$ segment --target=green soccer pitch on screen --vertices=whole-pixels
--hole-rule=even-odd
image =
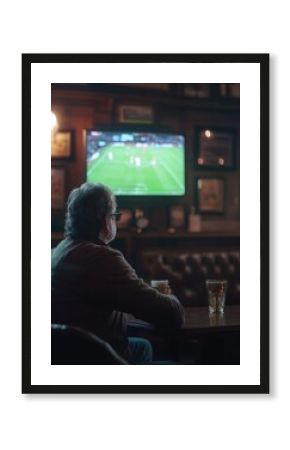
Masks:
[[[107,184],[117,196],[185,196],[185,147],[184,136],[175,134],[140,132],[87,130],[86,135],[86,177],[88,182]]]

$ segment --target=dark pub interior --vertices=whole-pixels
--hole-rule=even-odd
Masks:
[[[51,85],[52,130],[51,187],[52,303],[52,364],[240,364],[240,88],[240,84],[138,84],[55,84]],[[79,197],[71,198],[70,193],[88,182],[87,196],[94,194],[93,186],[101,184],[109,188],[111,209],[109,215],[117,230],[115,239],[107,238],[102,230],[93,238],[85,238],[90,252],[99,251],[94,263],[95,273],[89,277],[83,266],[84,256],[78,235],[67,235],[66,212],[69,204],[72,218],[85,194],[78,191]],[[130,351],[121,349],[114,341],[117,327],[111,321],[122,321],[122,338],[133,345]],[[73,291],[71,298],[66,292],[59,303],[65,284],[59,278],[66,276]]]

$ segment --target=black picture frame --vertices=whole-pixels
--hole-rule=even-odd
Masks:
[[[221,128],[213,126],[205,126],[195,128],[194,153],[194,167],[197,169],[203,170],[226,171],[236,169],[236,130],[229,128]]]
[[[213,176],[205,176],[203,177],[197,177],[196,180],[195,190],[196,194],[196,200],[197,212],[201,214],[225,214],[226,194],[226,182],[225,178]]]
[[[216,394],[262,394],[269,393],[269,220],[269,54],[240,54],[96,54],[22,54],[22,146],[23,150],[22,167],[22,336],[22,393],[51,393],[122,394],[126,393],[151,394],[193,394],[197,393]],[[31,327],[32,320],[31,285],[31,207],[32,203],[31,190],[31,146],[32,142],[31,119],[32,88],[31,81],[32,64],[56,63],[110,63],[113,62],[122,64],[133,63],[185,63],[189,64],[202,63],[210,64],[223,63],[256,64],[260,69],[260,146],[259,150],[260,170],[260,268],[260,339],[259,378],[255,383],[225,384],[190,384],[157,385],[141,384],[88,384],[42,384],[32,383],[32,359],[31,342],[32,338]]]

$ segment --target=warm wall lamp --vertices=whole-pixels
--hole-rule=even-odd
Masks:
[[[54,134],[56,133],[58,126],[57,118],[55,114],[51,111],[51,133]]]

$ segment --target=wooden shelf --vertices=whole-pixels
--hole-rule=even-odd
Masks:
[[[133,231],[120,231],[114,241],[109,245],[121,251],[127,259],[133,266],[138,268],[141,256],[145,252],[150,251],[167,253],[168,252],[181,252],[206,250],[207,251],[217,251],[231,250],[235,251],[239,249],[240,241],[239,233],[211,232],[205,232],[193,233],[185,231],[176,231],[175,233],[155,231],[147,231],[140,233]],[[63,233],[59,232],[51,234],[51,243],[53,249],[63,238]]]
[[[171,239],[198,238],[207,238],[232,237],[239,238],[239,232],[218,231],[214,232],[208,231],[195,232],[183,231],[170,232],[166,230],[162,231],[148,231],[138,232],[134,230],[130,231],[118,231],[117,235],[117,239],[141,239],[139,240],[148,239]],[[62,232],[52,232],[51,239],[55,241],[63,239],[64,233]]]
[[[123,101],[127,99],[142,100],[146,99],[146,101],[156,105],[160,104],[164,106],[171,106],[177,108],[184,108],[201,110],[220,111],[239,111],[240,105],[240,98],[211,95],[204,97],[187,96],[182,93],[177,93],[170,90],[147,89],[138,87],[118,84],[101,83],[95,84],[71,84],[52,83],[52,97],[53,101],[63,100],[71,102],[77,101],[92,104],[97,100],[104,99],[110,96]]]
[[[144,231],[139,233],[134,230],[132,231],[119,231],[117,237],[118,238],[123,238],[146,239],[153,239],[151,238],[166,239],[201,238],[227,237],[239,237],[239,233],[235,232],[231,232],[219,231],[216,232],[206,231],[197,232],[181,231],[170,232],[166,230],[162,231]]]

